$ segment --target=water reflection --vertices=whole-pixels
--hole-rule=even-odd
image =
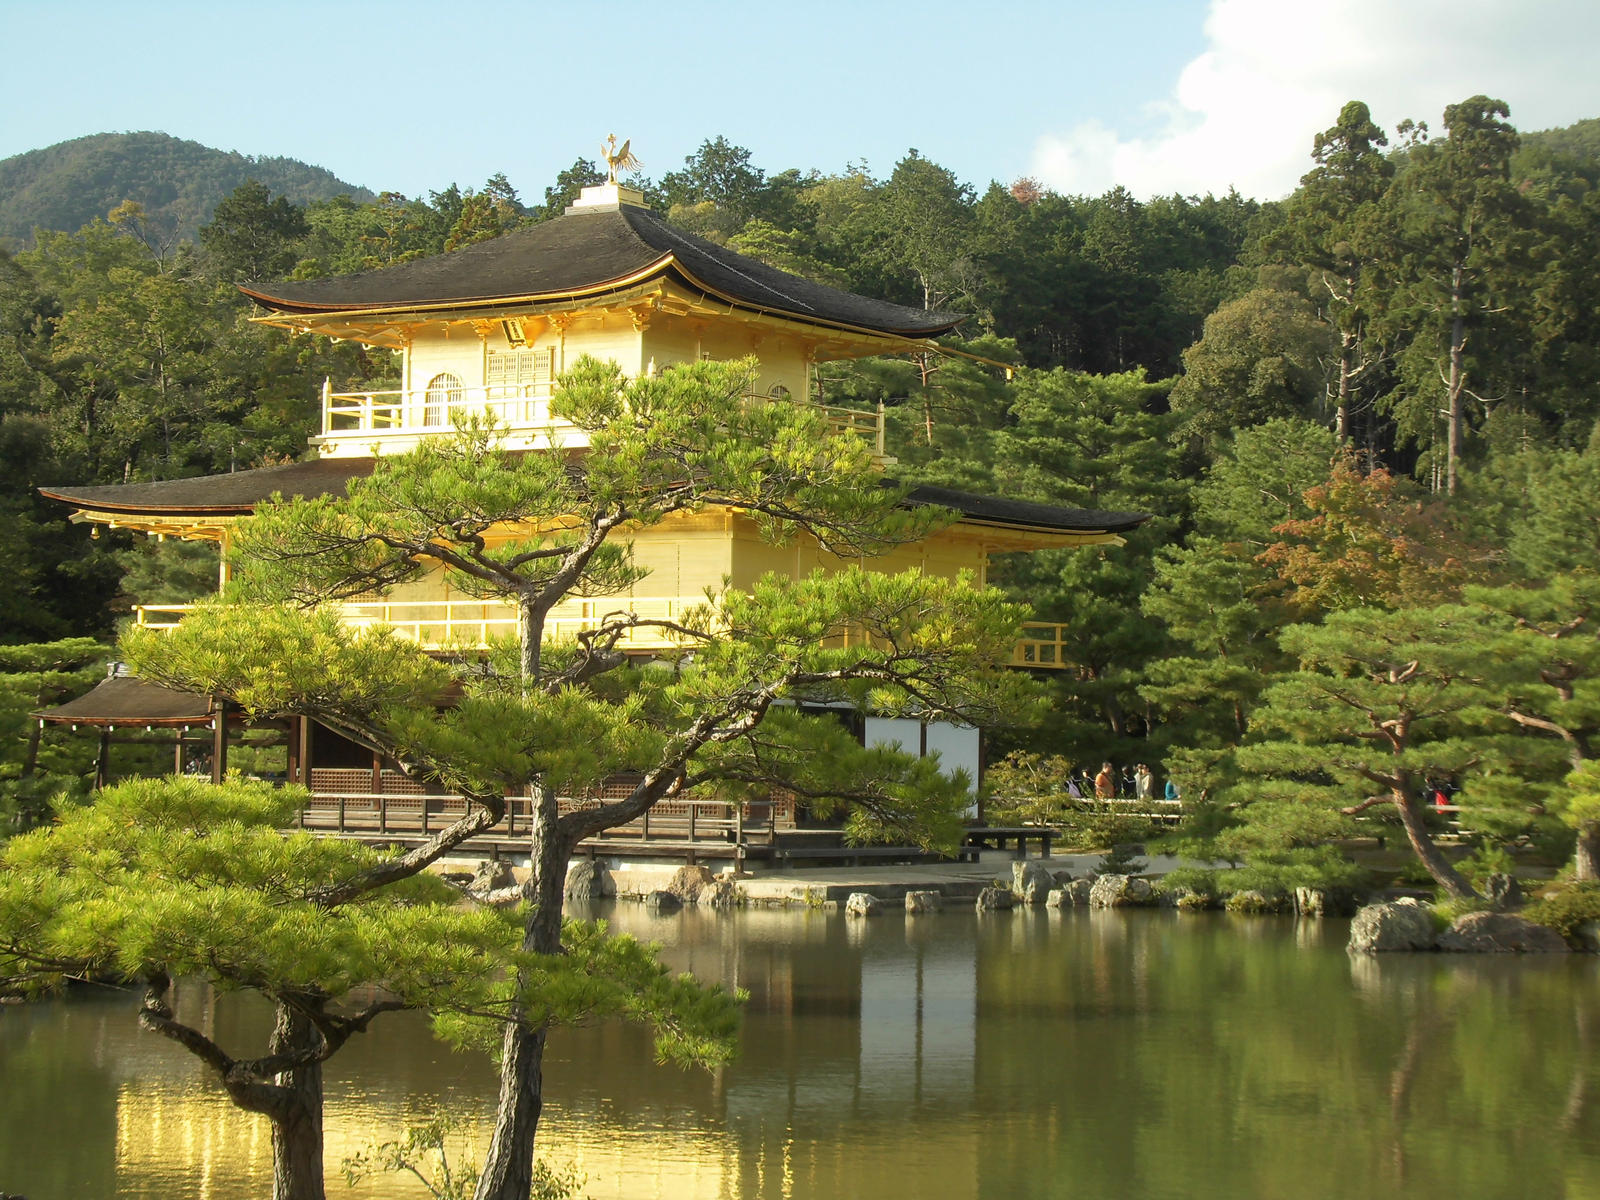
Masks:
[[[685,913],[665,918],[621,905],[603,910],[617,927],[663,941],[671,965],[749,990],[741,1061],[713,1075],[653,1066],[646,1035],[617,1025],[567,1031],[552,1039],[545,1146],[587,1174],[590,1196],[765,1200],[917,1194],[962,1200],[1038,1196],[1467,1198],[1518,1195],[1600,1195],[1599,1119],[1592,1104],[1597,962],[1591,958],[1346,957],[1343,924],[1199,914],[1026,911],[850,921],[822,912]],[[0,1188],[32,1195],[238,1199],[266,1194],[269,1172],[266,1125],[233,1109],[179,1051],[135,1029],[131,996],[0,1011]],[[347,1192],[337,1175],[338,1158],[434,1102],[486,1121],[495,1083],[487,1060],[440,1048],[412,1018],[387,1019],[334,1060],[328,1088],[330,1196],[419,1197],[418,1184],[388,1177]],[[181,990],[182,1010],[226,1039],[260,1033],[265,1006]],[[54,1150],[65,1121],[75,1133],[71,1152]]]

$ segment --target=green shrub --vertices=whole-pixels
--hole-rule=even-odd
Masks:
[[[1555,929],[1573,945],[1582,945],[1580,930],[1587,923],[1600,921],[1600,884],[1587,882],[1573,884],[1534,901],[1523,909],[1521,915],[1529,920]]]
[[[1203,896],[1214,898],[1220,896],[1223,890],[1219,882],[1220,871],[1214,869],[1189,867],[1174,869],[1161,878],[1159,890],[1169,892],[1184,889]]]
[[[1396,886],[1433,887],[1436,883],[1425,864],[1412,856],[1394,870],[1393,881]]]
[[[1469,913],[1489,910],[1488,902],[1480,898],[1464,897],[1462,898],[1444,898],[1432,904],[1429,910],[1430,917],[1438,931],[1442,932],[1453,924],[1456,919]]]
[[[1289,893],[1300,887],[1323,888],[1347,887],[1361,889],[1369,884],[1369,872],[1330,847],[1305,847],[1254,856],[1242,867],[1220,873],[1222,881],[1228,891],[1253,890]]]
[[[1515,873],[1516,864],[1508,848],[1502,843],[1485,840],[1479,843],[1468,856],[1456,864],[1457,869],[1476,886],[1481,887],[1491,875],[1499,874],[1511,875]]]
[[[1147,865],[1144,859],[1132,850],[1130,843],[1118,843],[1105,853],[1094,869],[1094,875],[1099,876],[1115,874],[1126,875],[1136,875],[1142,873]]]

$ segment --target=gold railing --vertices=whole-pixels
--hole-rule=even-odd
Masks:
[[[550,415],[552,384],[464,386],[443,392],[425,389],[335,393],[326,381],[322,390],[322,437],[342,438],[353,435],[366,438],[450,432],[453,427],[453,414],[489,414],[493,421],[513,432],[574,430],[570,424]],[[886,453],[884,410],[881,404],[874,411],[818,404],[832,432],[866,439],[880,459]]]
[[[1022,634],[1013,653],[1012,666],[1036,669],[1062,670],[1070,668],[1073,664],[1068,661],[1067,644],[1064,638],[1065,625],[1043,622],[1025,622],[1022,627]]]
[[[386,627],[430,650],[482,650],[493,640],[517,636],[519,620],[515,609],[508,604],[469,600],[411,601],[346,601],[332,606],[346,624],[356,628]],[[607,599],[575,600],[556,606],[545,619],[546,637],[567,640],[581,631],[597,628],[607,615],[625,612],[646,620],[677,622],[688,609],[704,602],[703,598],[665,597],[616,597]],[[628,631],[618,642],[619,649],[660,650],[682,646],[682,638],[670,629],[647,626]],[[173,629],[193,605],[144,605],[135,608],[138,626],[156,629]]]
[[[493,640],[516,636],[518,625],[516,612],[510,605],[470,600],[402,601],[344,602],[334,606],[346,623],[358,628],[388,626],[428,650],[482,650]],[[703,598],[673,597],[618,597],[570,601],[554,608],[546,620],[546,637],[570,640],[580,631],[596,628],[607,615],[627,611],[643,619],[677,622],[689,608],[705,602]],[[1010,663],[1014,667],[1055,670],[1069,669],[1063,626],[1051,623],[1026,622]],[[624,650],[657,651],[683,647],[683,640],[671,630],[648,626],[629,631],[617,644]],[[134,609],[138,626],[156,629],[173,629],[193,605],[142,605]],[[851,645],[849,633],[836,644]]]

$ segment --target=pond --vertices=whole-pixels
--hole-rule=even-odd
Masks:
[[[1591,957],[1501,958],[1428,955],[1350,959],[1343,949],[1349,923],[1160,912],[1019,911],[847,920],[836,912],[763,910],[654,916],[635,904],[603,908],[614,927],[663,941],[671,964],[749,990],[740,1061],[713,1075],[655,1066],[645,1034],[615,1025],[565,1031],[551,1041],[543,1151],[555,1164],[576,1166],[594,1199],[901,1197],[984,1200],[1019,1197],[1278,1198],[1600,1196],[1600,1109],[1595,1050],[1600,1034],[1600,960]],[[135,1028],[132,997],[103,996],[0,1011],[0,1188],[39,1200],[87,1197],[242,1200],[268,1194],[270,1170],[266,1124],[235,1111],[182,1051]],[[328,1083],[330,1197],[423,1197],[420,1184],[390,1175],[349,1190],[338,1173],[339,1158],[438,1103],[485,1128],[496,1082],[487,1059],[435,1044],[419,1020],[390,1016],[334,1060]],[[224,1040],[259,1031],[267,1017],[262,1004],[184,988],[179,1010]]]

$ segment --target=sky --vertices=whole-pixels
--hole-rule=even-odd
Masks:
[[[753,165],[772,173],[789,168],[835,172],[857,163],[883,178],[912,147],[978,189],[1028,176],[1061,193],[1095,195],[1120,184],[1138,196],[1239,192],[1263,200],[1288,194],[1308,167],[1312,139],[1350,98],[1365,100],[1386,130],[1410,116],[1440,133],[1443,107],[1478,93],[1505,100],[1519,130],[1545,129],[1600,115],[1600,4],[1592,0],[1084,0],[811,1],[797,4],[601,0],[473,5],[409,0],[227,3],[0,0],[0,159],[96,132],[154,130],[249,155],[290,157],[324,167],[350,184],[420,197],[453,184],[472,188],[503,172],[527,202],[537,203],[558,172],[580,158],[598,161],[606,134],[628,139],[650,177],[678,169],[703,141],[721,135],[751,151]]]

